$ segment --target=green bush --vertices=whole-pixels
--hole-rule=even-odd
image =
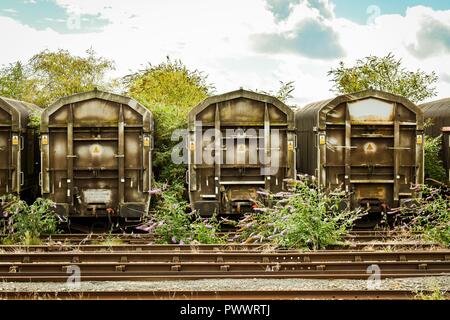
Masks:
[[[449,198],[442,189],[424,185],[419,186],[415,189],[421,196],[416,199],[412,200],[403,207],[396,210],[399,215],[396,228],[409,230],[415,233],[422,234],[429,240],[435,241],[447,246],[450,245],[450,203]]]
[[[156,65],[148,65],[145,69],[124,77],[123,82],[128,91],[129,95],[141,103],[152,112],[155,120],[155,144],[153,170],[156,180],[161,181],[167,181],[171,183],[184,181],[186,166],[173,164],[171,158],[172,148],[179,143],[172,140],[172,133],[177,129],[187,128],[187,119],[189,111],[213,92],[214,88],[207,80],[208,76],[201,71],[188,69],[186,65],[179,60],[171,60],[168,56],[166,61]]]
[[[220,229],[220,224],[215,217],[204,219],[194,212],[189,214],[189,206],[187,202],[183,200],[184,185],[181,183],[175,183],[169,187],[159,184],[162,191],[159,198],[156,203],[155,212],[145,224],[138,228],[142,230],[154,233],[157,237],[157,241],[161,243],[186,244],[191,243],[199,243],[203,244],[220,243],[224,242],[223,238],[219,237],[217,233]]]
[[[272,208],[266,207],[260,201],[255,204],[257,212],[246,215],[238,224],[241,239],[247,243],[269,241],[282,247],[291,248],[304,248],[317,249],[324,248],[328,245],[338,243],[353,225],[355,221],[365,214],[359,210],[355,211],[343,208],[344,201],[346,197],[345,193],[339,190],[328,192],[318,187],[304,178],[298,181],[292,181],[291,191],[274,195],[270,195],[263,192],[261,194],[276,204]]]
[[[53,234],[57,232],[57,226],[58,220],[53,210],[54,206],[54,203],[46,199],[38,198],[30,207],[25,201],[17,199],[3,211],[8,215],[8,235],[6,238],[6,242],[11,243],[21,243],[27,245],[40,244],[40,236],[43,234]]]
[[[425,177],[428,178],[443,182],[446,180],[446,172],[442,161],[440,155],[442,143],[442,135],[434,138],[429,136],[425,136],[425,142],[424,146],[425,154],[425,161],[424,165],[425,169]]]

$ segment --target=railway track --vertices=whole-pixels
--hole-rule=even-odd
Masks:
[[[86,234],[76,233],[74,234],[63,234],[45,235],[41,236],[41,240],[45,242],[62,242],[68,244],[72,244],[76,243],[83,244],[114,243],[121,242],[125,244],[145,244],[157,242],[158,238],[155,234],[116,234],[94,233]],[[343,240],[352,243],[360,243],[374,241],[387,242],[395,240],[420,240],[419,235],[413,235],[390,231],[354,231],[343,237]],[[233,243],[237,232],[231,231],[227,232],[221,232],[217,235]]]
[[[310,252],[280,251],[264,252],[255,250],[249,251],[213,251],[209,250],[192,252],[174,251],[128,252],[5,252],[0,254],[0,279],[7,281],[66,281],[69,273],[73,271],[73,266],[78,266],[82,280],[153,280],[176,279],[233,278],[271,278],[366,279],[368,267],[375,265],[380,269],[381,277],[408,277],[450,275],[450,250],[424,251],[378,252],[356,251],[326,251]]]
[[[377,299],[390,300],[410,300],[419,299],[419,295],[413,291],[405,290],[324,290],[315,291],[304,290],[298,291],[72,291],[50,292],[42,291],[34,292],[20,291],[0,292],[0,299],[20,300],[27,299],[71,299],[100,300],[104,299],[113,300],[135,299],[156,300],[166,299],[173,300],[201,300],[205,299],[212,300],[279,300],[286,299],[295,300],[306,299],[310,300],[319,299],[351,299],[355,300],[362,299],[379,300]],[[422,295],[433,294],[430,292],[421,292]],[[448,293],[445,297],[449,298]]]
[[[0,253],[17,252],[36,252],[40,253],[47,252],[68,252],[72,251],[79,252],[146,252],[171,251],[194,252],[199,250],[204,251],[266,251],[270,252],[276,250],[276,246],[268,244],[240,244],[236,243],[222,244],[202,244],[182,245],[160,244],[147,243],[145,244],[81,244],[75,243],[71,244],[61,243],[50,243],[45,245],[33,245],[29,246],[23,245],[0,245]],[[398,250],[426,250],[430,251],[443,249],[438,245],[431,243],[405,242],[365,242],[361,243],[352,243],[329,246],[327,249],[330,251],[355,250],[377,251],[382,250],[387,251]],[[282,250],[284,251],[298,252],[301,250]]]
[[[290,279],[294,278],[313,279],[355,279],[366,280],[371,273],[367,270],[375,265],[380,271],[380,278],[405,278],[450,275],[450,250],[438,248],[433,245],[415,242],[406,250],[386,250],[395,235],[390,232],[354,232],[349,235],[351,250],[343,250],[338,245],[332,250],[313,251],[291,250],[282,250],[266,244],[245,244],[183,245],[153,244],[154,237],[147,235],[113,235],[95,234],[91,235],[79,234],[59,235],[50,237],[52,241],[45,245],[31,246],[0,246],[0,280],[11,282],[66,282],[73,273],[79,271],[80,281],[151,281],[174,280],[223,279]],[[11,299],[275,299],[413,299],[417,296],[411,291],[281,291],[174,291],[97,291],[81,292],[73,291],[57,292],[0,292],[0,298]],[[95,241],[111,240],[111,236],[123,243],[91,244]],[[367,249],[367,245],[371,245],[373,250],[360,250]]]
[[[304,263],[327,262],[413,262],[441,261],[450,263],[450,250],[422,251],[398,251],[394,252],[372,251],[310,251],[278,250],[264,252],[257,250],[247,251],[239,250],[233,245],[232,250],[202,251],[191,252],[174,250],[170,251],[128,252],[50,252],[46,253],[34,252],[5,252],[0,254],[0,266],[6,263],[40,263],[44,262],[51,263],[65,263],[126,262],[130,263],[149,262],[176,263],[180,262],[231,263],[249,262],[262,263]]]

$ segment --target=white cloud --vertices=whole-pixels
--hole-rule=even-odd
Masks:
[[[96,15],[110,22],[98,32],[78,34],[61,34],[50,29],[38,31],[23,25],[10,18],[0,16],[0,29],[9,31],[2,35],[2,41],[9,44],[8,49],[0,51],[0,64],[27,59],[40,50],[47,49],[55,50],[59,48],[67,49],[76,54],[83,54],[90,46],[101,55],[116,61],[117,71],[112,75],[121,76],[150,62],[154,64],[164,60],[167,55],[182,59],[189,67],[204,71],[210,75],[209,80],[216,85],[218,93],[241,87],[268,91],[277,89],[280,81],[296,81],[295,99],[291,102],[299,104],[330,97],[331,84],[325,73],[337,64],[337,60],[312,59],[307,56],[283,53],[275,54],[255,51],[250,40],[253,35],[267,33],[290,34],[303,21],[311,19],[329,27],[338,37],[338,44],[346,53],[344,61],[349,64],[368,55],[384,55],[390,52],[403,59],[405,66],[411,69],[422,69],[426,71],[441,70],[443,65],[450,57],[450,52],[442,50],[436,55],[421,57],[412,53],[411,48],[420,48],[424,43],[420,35],[424,20],[433,19],[446,22],[450,21],[450,11],[437,11],[421,6],[409,8],[405,15],[382,15],[375,20],[373,25],[361,25],[342,18],[336,18],[330,0],[295,1],[285,19],[277,20],[268,8],[265,0],[199,0],[195,1],[173,0],[144,1],[140,0],[55,0],[70,13]],[[443,76],[438,86],[440,97],[450,94],[450,84]]]
[[[6,8],[8,9],[2,9],[3,12],[11,13],[12,14],[16,14],[17,12],[17,10],[10,8]]]

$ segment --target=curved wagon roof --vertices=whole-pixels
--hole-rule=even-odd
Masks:
[[[4,97],[0,97],[0,107],[9,113],[12,117],[13,123],[13,128],[16,124],[22,128],[28,126],[29,118],[30,114],[35,113],[39,116],[44,110],[34,104],[26,102]]]
[[[189,113],[189,123],[195,122],[195,116],[201,112],[209,106],[213,104],[231,100],[241,98],[246,98],[252,100],[268,103],[273,105],[287,115],[288,122],[294,122],[294,114],[293,110],[281,101],[275,97],[268,95],[241,89],[234,91],[209,97],[204,100],[192,109]]]
[[[419,109],[420,107],[424,113],[425,117],[450,117],[450,98],[444,98],[446,99],[442,99],[435,101],[419,105]]]
[[[96,89],[91,91],[87,92],[80,93],[65,97],[61,98],[48,107],[42,114],[42,126],[47,126],[49,121],[49,117],[58,110],[66,105],[89,100],[94,99],[98,99],[108,101],[115,102],[119,104],[127,105],[138,113],[143,116],[144,125],[147,126],[148,125],[153,131],[153,116],[150,110],[149,110],[135,100],[129,97],[112,93],[101,91]]]
[[[416,105],[405,97],[386,92],[373,89],[369,89],[363,91],[342,95],[334,98],[311,103],[302,108],[297,110],[296,115],[305,119],[310,118],[317,122],[318,114],[325,115],[342,103],[366,99],[367,98],[376,98],[391,102],[395,102],[403,105],[415,114],[421,114],[422,110]],[[420,129],[423,125],[422,118],[420,116],[418,125]]]

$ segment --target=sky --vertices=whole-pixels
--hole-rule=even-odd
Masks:
[[[208,0],[0,0],[0,29],[2,33],[2,48],[0,52],[0,65],[6,65],[18,60],[25,61],[42,50],[65,49],[76,55],[84,55],[87,49],[92,48],[100,55],[116,62],[116,69],[109,77],[121,77],[143,68],[149,63],[158,64],[168,57],[182,60],[189,68],[203,71],[219,93],[242,88],[253,90],[276,91],[281,82],[295,81],[294,97],[289,103],[297,105],[332,97],[331,84],[327,72],[341,61],[350,66],[358,59],[371,55],[385,55],[391,52],[403,61],[405,67],[412,70],[435,71],[439,77],[437,98],[450,97],[450,1],[442,0]]]

